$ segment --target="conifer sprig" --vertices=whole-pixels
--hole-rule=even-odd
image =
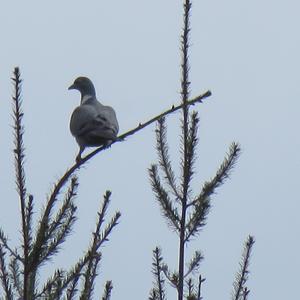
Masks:
[[[156,198],[160,205],[161,209],[162,212],[171,228],[172,228],[177,232],[179,233],[180,229],[180,217],[176,208],[170,199],[168,194],[161,184],[158,174],[157,167],[156,165],[152,165],[149,169],[149,173],[150,179],[152,186],[152,188],[156,195]]]
[[[85,254],[70,271],[66,271],[58,268],[48,280],[41,291],[36,295],[41,298],[50,297],[54,297],[59,292],[62,296],[65,291],[66,299],[73,300],[80,293],[79,299],[92,299],[95,279],[97,275],[97,268],[102,256],[100,249],[104,242],[108,241],[108,238],[112,230],[118,223],[120,216],[119,212],[115,213],[107,225],[103,228],[104,224],[104,220],[110,201],[111,192],[107,191],[104,196],[104,200],[100,207],[98,214],[98,217],[95,230],[92,236],[92,240]],[[111,291],[112,287],[112,284],[105,286],[106,291]],[[82,285],[80,289],[77,287],[81,280]],[[71,195],[71,186],[67,195]],[[107,289],[110,285],[111,289]],[[65,201],[67,201],[66,197]]]
[[[150,293],[150,295],[149,299],[165,300],[166,298],[165,293],[166,295],[165,288],[165,280],[163,277],[164,273],[163,272],[163,260],[161,252],[161,249],[157,246],[153,252],[152,272],[155,278],[154,286]]]
[[[248,280],[249,270],[249,265],[252,248],[255,242],[254,238],[253,236],[249,236],[246,241],[245,243],[241,261],[240,264],[240,269],[236,275],[235,282],[234,280],[232,298],[234,300],[242,300],[247,299],[249,292],[250,292],[246,286],[247,280]]]
[[[220,187],[229,176],[231,171],[235,165],[240,154],[241,150],[241,149],[238,143],[233,142],[230,146],[229,148],[229,152],[220,166],[216,174],[211,180],[204,183],[202,190],[198,197],[191,203],[195,205],[199,200],[209,197],[214,193],[216,188]]]
[[[178,191],[178,189],[174,172],[172,168],[171,162],[169,157],[169,153],[167,141],[167,134],[166,130],[165,117],[162,117],[162,118],[158,120],[158,125],[156,131],[156,138],[157,142],[156,146],[159,159],[159,164],[164,173],[164,177],[166,180],[166,182],[170,188],[171,191],[178,200],[182,200],[182,196]]]
[[[23,295],[23,289],[21,276],[22,274],[20,266],[20,260],[15,257],[11,255],[11,259],[9,264],[10,276],[13,288],[14,291],[17,296],[17,298],[22,299]]]
[[[195,251],[194,255],[191,259],[187,266],[187,270],[185,276],[184,274],[184,278],[188,277],[191,273],[195,272],[199,269],[200,265],[200,263],[204,258],[200,251]]]
[[[170,272],[167,265],[163,265],[162,269],[169,282],[177,289],[178,299],[201,300],[201,285],[204,280],[199,276],[198,288],[194,282],[196,281],[192,278],[198,270],[203,257],[200,251],[196,251],[188,264],[185,263],[186,259],[186,246],[189,241],[199,233],[201,229],[206,223],[206,219],[211,207],[211,197],[217,188],[221,186],[229,176],[240,154],[240,146],[236,143],[232,143],[229,149],[229,152],[212,179],[204,183],[202,190],[198,196],[192,197],[192,192],[191,183],[195,174],[196,149],[198,142],[199,117],[197,112],[189,112],[189,106],[190,83],[189,74],[190,68],[189,61],[190,33],[191,29],[190,24],[190,17],[192,4],[190,0],[185,0],[183,5],[184,11],[183,26],[181,38],[181,105],[182,111],[180,145],[180,150],[181,156],[180,161],[181,171],[180,184],[177,185],[177,179],[172,167],[172,162],[169,156],[169,148],[167,140],[167,128],[164,117],[159,119],[156,131],[156,146],[158,154],[158,165],[152,165],[149,169],[149,173],[151,185],[163,215],[172,229],[174,229],[179,236],[178,271]],[[151,292],[150,299],[159,299],[159,294],[155,288]],[[158,171],[158,166],[162,173],[165,182],[162,182]],[[156,280],[159,277],[154,273]],[[166,187],[162,184],[166,183]]]
[[[5,294],[5,299],[10,300],[14,300],[13,295],[11,282],[7,268],[6,255],[6,253],[3,248],[1,244],[0,245],[0,280],[3,290]]]
[[[29,227],[27,223],[28,219],[26,216],[26,209],[27,205],[26,200],[26,188],[25,175],[24,164],[25,150],[23,140],[24,131],[24,127],[22,123],[23,115],[22,109],[21,88],[21,84],[22,82],[19,68],[17,66],[14,70],[12,79],[14,88],[14,93],[12,97],[13,103],[14,134],[14,142],[15,146],[14,150],[15,166],[16,179],[17,191],[19,195],[20,205],[21,209],[22,225],[23,245],[22,245],[24,257],[24,288],[25,300],[27,300],[28,288],[28,282],[29,278],[27,269],[29,252],[31,247],[30,242],[31,238],[30,237]]]
[[[103,295],[102,300],[110,300],[111,298],[111,293],[113,288],[112,281],[107,281],[105,285],[105,287]]]

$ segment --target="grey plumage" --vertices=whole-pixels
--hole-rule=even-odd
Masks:
[[[83,77],[78,77],[68,89],[76,89],[80,91],[81,95],[81,104],[73,111],[70,122],[70,131],[75,138],[80,148],[78,155],[76,159],[77,161],[81,159],[81,155],[85,148],[85,147],[94,146],[108,145],[117,138],[119,127],[115,112],[112,107],[103,105],[97,100],[94,86],[90,79]]]

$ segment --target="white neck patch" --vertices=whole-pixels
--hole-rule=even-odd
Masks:
[[[83,104],[88,100],[94,96],[91,95],[84,95],[81,100],[81,104]]]

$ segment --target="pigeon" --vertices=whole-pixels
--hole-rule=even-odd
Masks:
[[[81,94],[81,102],[80,106],[76,107],[72,114],[70,121],[70,131],[75,138],[80,148],[76,160],[78,163],[81,159],[81,155],[85,148],[86,147],[105,146],[109,146],[112,142],[116,140],[119,129],[119,127],[115,112],[112,107],[103,105],[97,100],[94,86],[91,80],[86,77],[78,77],[68,89],[77,89]]]

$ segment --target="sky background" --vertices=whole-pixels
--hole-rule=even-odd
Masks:
[[[197,151],[196,174],[193,184],[195,194],[199,192],[204,181],[212,177],[223,159],[232,141],[240,142],[242,154],[229,180],[214,195],[207,225],[198,238],[188,245],[187,253],[191,255],[193,250],[200,249],[205,257],[200,272],[206,279],[203,289],[204,299],[229,299],[245,239],[252,233],[256,240],[251,261],[249,287],[251,291],[250,299],[296,299],[298,294],[300,259],[299,217],[300,205],[298,192],[300,161],[299,123],[300,97],[299,72],[300,68],[299,1],[294,0],[212,1],[193,1],[190,63],[191,97],[210,89],[213,95],[204,102],[194,107],[200,115],[199,145]],[[36,218],[54,183],[74,161],[78,148],[69,131],[69,117],[80,100],[79,92],[66,90],[76,77],[83,75],[91,78],[95,85],[99,100],[114,107],[123,133],[180,101],[180,58],[179,45],[182,22],[182,1],[167,0],[73,1],[2,1],[0,16],[1,49],[0,66],[0,119],[1,153],[0,158],[1,226],[10,238],[12,245],[17,245],[20,240],[20,222],[19,205],[14,183],[13,150],[11,99],[12,87],[10,78],[14,67],[19,65],[23,80],[23,103],[25,131],[27,190],[34,195]],[[166,225],[150,187],[146,168],[157,161],[155,146],[155,126],[151,126],[91,159],[79,173],[80,185],[77,200],[79,218],[70,237],[60,253],[44,270],[40,281],[56,267],[69,267],[82,255],[89,242],[102,196],[107,189],[112,190],[112,204],[109,211],[110,217],[116,209],[122,212],[121,221],[103,250],[103,258],[95,292],[95,299],[101,294],[105,279],[114,280],[113,299],[147,299],[153,280],[151,272],[152,251],[157,245],[162,247],[163,257],[173,270],[177,265],[177,237]],[[174,167],[178,172],[179,127],[180,112],[168,116],[168,135]],[[175,297],[171,287],[168,291],[169,299]]]

